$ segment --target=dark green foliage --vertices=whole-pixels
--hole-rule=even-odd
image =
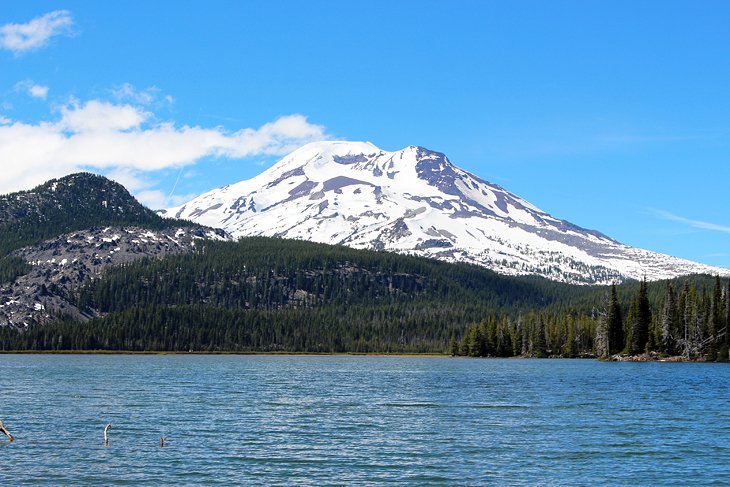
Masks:
[[[629,313],[629,319],[630,333],[626,343],[626,349],[632,354],[637,354],[645,352],[649,341],[649,334],[652,317],[648,294],[648,289],[646,279],[643,279],[632,303]]]
[[[133,308],[85,323],[64,322],[32,328],[22,333],[7,329],[0,329],[0,350],[95,350],[138,351],[194,351],[215,352],[219,351],[308,352],[413,352],[443,352],[445,343],[454,332],[453,328],[435,324],[464,319],[462,311],[448,308],[437,310],[414,306],[338,306],[310,309],[253,310],[229,309],[206,305],[187,305],[170,307],[151,306],[140,308]]]
[[[124,187],[101,176],[88,173],[79,173],[49,181],[29,191],[24,191],[0,196],[0,255],[5,255],[13,250],[39,242],[69,232],[103,226],[139,226],[152,229],[168,228],[172,226],[197,226],[189,222],[163,219],[154,212],[138,203],[127,191]]]
[[[612,285],[606,315],[607,329],[609,345],[609,353],[614,354],[619,353],[624,347],[624,334],[622,314],[615,285]]]
[[[567,331],[565,343],[562,348],[562,356],[568,358],[575,358],[578,354],[578,345],[576,337],[576,326],[573,321],[572,317],[568,317],[567,322]]]
[[[677,315],[674,289],[670,283],[667,287],[667,291],[662,312],[660,327],[659,351],[667,355],[672,355],[676,353],[677,336],[676,315]]]
[[[545,326],[543,321],[538,318],[538,325],[534,329],[533,341],[533,345],[532,352],[534,357],[540,358],[544,358],[548,356],[547,347],[545,333]]]
[[[60,322],[19,331],[4,329],[0,334],[0,349],[60,350],[64,349],[334,352],[440,352],[476,356],[588,356],[598,349],[596,338],[601,318],[594,311],[601,300],[607,338],[610,322],[614,344],[621,333],[622,302],[634,297],[625,327],[627,343],[633,343],[634,332],[644,336],[643,346],[667,348],[662,340],[664,322],[652,324],[651,306],[661,310],[668,283],[629,283],[611,288],[566,285],[532,277],[524,278],[505,277],[478,266],[446,263],[434,260],[299,241],[249,237],[238,242],[200,241],[197,252],[142,260],[107,270],[98,280],[72,291],[71,301],[91,315],[102,315],[86,323]],[[710,328],[706,320],[728,307],[727,300],[715,306],[716,294],[704,292],[713,281],[701,276],[686,280],[667,325],[673,337],[686,336],[673,347],[691,357],[701,354]],[[1,264],[8,279],[25,270],[17,259]]]
[[[121,349],[127,344],[135,350],[196,349],[242,351],[255,350],[306,351],[445,351],[450,337],[460,335],[465,326],[496,310],[529,309],[536,302],[558,301],[559,292],[547,292],[537,282],[505,277],[477,266],[448,264],[441,261],[297,241],[267,238],[247,238],[237,242],[201,242],[197,252],[158,259],[146,259],[111,269],[92,283],[74,291],[72,298],[76,305],[92,314],[98,312],[110,314],[89,323],[30,330],[19,343],[9,339],[1,345],[8,350],[14,342],[33,349],[64,346]],[[191,341],[166,341],[156,334],[172,324],[202,338]],[[222,338],[239,332],[235,325],[242,322],[253,327],[257,340],[245,341]],[[282,331],[276,335],[266,332],[267,323],[278,323]],[[512,343],[499,336],[500,347],[512,350]]]
[[[537,357],[558,356],[568,357],[591,356],[596,332],[595,321],[585,315],[576,317],[555,312],[536,313],[530,312],[512,319],[509,314],[492,315],[478,323],[467,328],[462,339],[461,346],[457,348],[459,355],[479,357],[500,357],[523,356]]]
[[[15,278],[24,274],[30,271],[31,266],[22,259],[17,257],[9,257],[0,257],[0,283],[12,282]]]
[[[718,359],[718,348],[723,344],[723,340],[720,340],[718,336],[722,331],[724,326],[724,310],[725,306],[723,301],[722,290],[722,285],[719,276],[716,276],[710,307],[707,332],[708,338],[706,357],[707,361],[714,361]]]
[[[434,307],[446,303],[484,310],[529,308],[538,300],[549,302],[557,299],[530,283],[502,276],[478,266],[455,264],[382,252],[355,250],[341,246],[330,246],[301,241],[254,237],[242,239],[238,242],[205,242],[196,253],[171,256],[161,259],[146,259],[111,269],[100,279],[78,292],[78,305],[106,313],[122,311],[132,306],[201,304],[238,309],[302,309],[339,305],[367,305],[420,301],[424,307]]]

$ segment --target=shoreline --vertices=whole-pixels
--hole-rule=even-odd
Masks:
[[[707,362],[704,356],[698,357],[687,357],[682,355],[662,356],[656,352],[652,352],[636,355],[631,355],[615,354],[603,360],[613,362],[632,362],[636,363],[643,362],[680,363],[714,363],[712,362]]]
[[[265,352],[207,351],[126,351],[102,350],[1,350],[0,355],[138,355],[142,356],[163,355],[190,356],[255,356],[308,357],[395,357],[433,358],[478,359],[539,359],[535,357],[516,356],[512,357],[483,357],[455,356],[445,353],[441,354],[433,352],[416,353],[358,352]],[[615,355],[602,359],[595,357],[575,357],[571,358],[554,356],[542,358],[546,360],[558,359],[575,360],[595,360],[605,362],[660,363],[707,363],[704,357],[694,358],[689,358],[682,356],[670,356],[662,357],[657,354],[643,354],[635,356]]]
[[[193,356],[220,356],[224,355],[237,356],[297,356],[301,357],[332,356],[343,356],[394,357],[444,358],[452,355],[433,353],[397,353],[375,352],[246,352],[224,351],[128,351],[102,350],[21,350],[2,350],[0,355],[170,355]]]

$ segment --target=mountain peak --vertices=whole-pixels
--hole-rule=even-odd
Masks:
[[[336,154],[358,154],[381,152],[381,149],[376,146],[372,143],[368,141],[327,140],[308,143],[293,152],[290,155],[313,152]]]
[[[626,278],[660,279],[688,273],[729,272],[623,245],[598,232],[582,228],[554,217],[506,190],[457,167],[442,153],[413,145],[397,151],[385,151],[369,142],[325,141],[307,144],[288,155],[255,178],[211,191],[179,207],[167,210],[166,214],[193,220],[204,225],[222,228],[235,236],[275,236],[420,255],[451,261],[463,261],[481,265],[506,274],[537,274],[557,280],[580,283],[608,283]]]
[[[294,151],[283,159],[283,161],[290,159],[300,160],[310,158],[341,158],[349,156],[366,155],[379,154],[385,152],[370,142],[348,141],[341,141],[322,141],[309,143]]]
[[[43,239],[69,232],[100,226],[136,226],[155,229],[169,227],[172,222],[165,220],[149,209],[140,204],[123,186],[103,176],[86,172],[82,172],[51,180],[32,189],[0,196],[0,251],[8,251],[27,245],[32,245]]]

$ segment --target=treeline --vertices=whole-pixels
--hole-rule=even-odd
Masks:
[[[467,328],[461,338],[451,337],[448,350],[451,355],[458,356],[485,357],[529,357],[544,358],[550,356],[556,356],[568,358],[594,356],[593,351],[596,323],[589,315],[571,313],[565,314],[544,311],[538,312],[533,311],[526,314],[512,315],[508,314],[492,315]]]
[[[233,242],[199,241],[196,252],[142,260],[109,269],[85,286],[69,290],[49,287],[49,295],[60,294],[92,320],[81,323],[60,318],[54,323],[20,330],[0,329],[0,349],[9,350],[264,351],[305,352],[441,352],[471,356],[607,356],[619,353],[634,354],[652,350],[666,355],[705,356],[710,360],[727,359],[728,287],[717,278],[698,276],[659,283],[633,282],[611,287],[572,286],[534,277],[507,277],[477,266],[293,240],[255,237]],[[23,263],[17,259],[0,259],[0,279],[23,271]]]
[[[102,276],[64,296],[89,316],[100,316],[88,322],[51,324],[16,332],[7,329],[0,336],[1,349],[60,350],[154,350],[362,352],[444,352],[452,335],[461,335],[466,325],[498,310],[526,310],[567,299],[566,286],[502,276],[479,266],[451,264],[435,260],[300,241],[255,237],[233,242],[201,241],[194,253],[146,259],[107,270]]]
[[[724,289],[720,278],[716,276],[713,288],[691,286],[686,280],[679,291],[675,290],[676,283],[668,283],[663,299],[653,309],[649,301],[646,282],[642,283],[639,291],[631,302],[625,320],[622,315],[613,289],[598,322],[596,351],[599,356],[606,356],[615,353],[639,354],[645,352],[657,352],[667,355],[682,355],[689,358],[703,356],[709,361],[727,361],[730,336],[727,332],[730,319],[730,282]]]
[[[71,350],[245,352],[322,352],[443,353],[449,338],[463,328],[462,323],[471,321],[483,310],[467,304],[436,307],[416,302],[408,304],[391,304],[375,306],[337,306],[307,309],[257,310],[229,309],[209,305],[159,306],[132,308],[84,323],[66,321],[30,328],[21,332],[6,328],[0,330],[0,350],[25,350],[48,351]]]
[[[600,304],[588,314],[574,310],[562,311],[549,307],[543,311],[526,314],[492,316],[467,328],[460,340],[453,336],[449,348],[450,354],[469,356],[531,356],[536,357],[559,356],[563,357],[594,356],[605,358],[615,354],[634,355],[654,352],[663,356],[683,356],[689,359],[704,358],[708,361],[728,361],[730,336],[727,332],[730,321],[730,282],[723,287],[720,277],[715,277],[712,287],[700,282],[679,279],[650,286],[645,280],[641,282],[628,303],[622,303],[616,286],[612,286]],[[662,298],[651,300],[650,296],[665,287]]]

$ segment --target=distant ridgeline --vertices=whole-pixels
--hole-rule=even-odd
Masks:
[[[88,267],[89,274],[70,280],[67,266],[51,265],[48,283],[41,284],[32,304],[46,318],[31,325],[0,327],[0,350],[58,350],[296,352],[430,352],[472,356],[606,356],[622,352],[633,354],[649,351],[715,360],[727,359],[729,285],[709,275],[650,283],[631,282],[612,288],[567,285],[537,277],[506,277],[476,265],[446,263],[424,258],[276,238],[253,237],[235,241],[200,240],[174,252],[131,253],[118,263],[107,255],[104,265]],[[99,176],[80,174],[49,182],[31,191],[0,197],[0,305],[8,307],[32,268],[17,252],[43,247],[39,242],[92,227],[141,227],[152,231],[196,225],[184,221],[163,219],[141,205],[120,186]],[[86,247],[64,236],[65,251],[81,256],[101,252],[126,252],[116,241]],[[168,231],[147,246],[176,243],[177,233]]]
[[[146,228],[160,229],[182,224],[186,226],[192,226],[190,222],[163,219],[154,212],[138,203],[124,187],[101,176],[88,173],[80,173],[50,181],[30,190],[0,196],[0,253],[5,254],[13,250],[40,242],[48,238],[74,231],[93,227],[134,225]]]
[[[0,196],[0,282],[8,281],[27,272],[28,266],[20,258],[8,256],[11,251],[36,244],[50,238],[70,232],[96,227],[133,225],[153,229],[169,228],[175,226],[199,226],[182,220],[164,219],[135,200],[124,187],[101,176],[88,173],[79,173],[49,181],[33,189]]]

